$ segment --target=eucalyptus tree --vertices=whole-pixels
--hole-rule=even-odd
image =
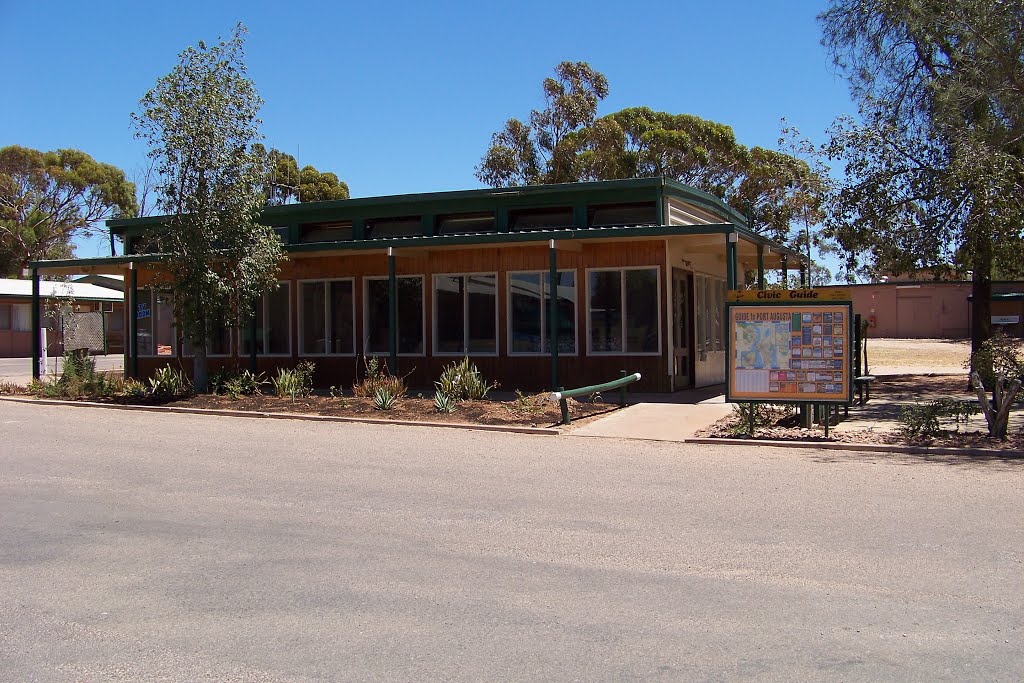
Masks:
[[[954,4],[917,0],[834,0],[821,16],[825,44],[838,68],[850,81],[851,91],[859,105],[859,121],[844,118],[832,129],[831,155],[845,163],[846,180],[829,206],[829,231],[846,250],[849,268],[867,265],[877,270],[902,271],[917,269],[971,271],[973,296],[971,328],[974,351],[990,336],[990,300],[993,269],[1010,276],[1024,275],[1024,203],[1020,199],[1024,190],[1024,4],[1002,0],[961,0]]]
[[[563,61],[555,67],[555,76],[546,78],[543,83],[544,107],[531,111],[528,123],[514,118],[507,120],[502,129],[493,134],[490,145],[476,171],[478,180],[494,187],[550,183],[572,182],[579,176],[576,164],[581,132],[595,120],[598,105],[609,93],[608,79],[585,62]]]
[[[66,258],[73,254],[72,238],[98,231],[97,224],[105,219],[134,216],[137,210],[134,185],[126,179],[124,172],[117,167],[97,161],[87,153],[73,149],[61,149],[46,152],[15,145],[0,148],[0,277],[17,276],[31,261],[46,258]]]
[[[132,114],[137,136],[149,143],[149,155],[155,162],[160,205],[168,220],[149,236],[151,247],[165,255],[157,284],[170,290],[182,334],[194,350],[194,380],[197,390],[205,391],[207,382],[206,360],[208,343],[219,326],[248,316],[252,301],[275,286],[283,247],[272,229],[256,221],[264,204],[262,188],[267,160],[256,145],[260,138],[258,112],[262,102],[246,70],[243,47],[246,30],[240,23],[230,37],[210,46],[201,41],[180,53],[178,64],[141,99],[139,112]]]
[[[295,201],[302,203],[318,201],[328,201],[349,199],[350,194],[348,185],[332,172],[323,172],[310,165],[305,165],[300,169],[295,157],[272,147],[266,154],[267,166],[263,189],[267,205],[279,205]],[[258,143],[254,146],[257,152],[264,152],[265,148]]]
[[[796,247],[808,234],[791,229],[802,219],[811,218],[815,227],[823,184],[819,171],[793,155],[760,147],[748,148],[738,142],[731,126],[689,114],[675,114],[635,106],[598,117],[596,108],[608,92],[608,79],[585,63],[562,62],[543,85],[545,107],[532,112],[528,123],[512,118],[494,136],[476,171],[479,180],[493,187],[658,176],[674,179],[722,199],[739,211],[749,215],[753,229]]]

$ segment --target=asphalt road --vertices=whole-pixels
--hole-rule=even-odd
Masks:
[[[62,408],[0,402],[0,679],[7,681],[620,680],[1024,680],[1024,461],[917,458],[558,437]]]

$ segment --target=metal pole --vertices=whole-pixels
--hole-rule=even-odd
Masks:
[[[788,259],[785,255],[782,258],[782,275],[783,289],[789,289],[788,280]]]
[[[397,330],[397,283],[395,257],[393,248],[389,246],[388,251],[389,285],[389,344],[390,370],[391,374],[397,376],[398,372],[397,361],[397,345],[398,341]]]
[[[549,314],[548,318],[549,334],[549,346],[551,369],[551,384],[553,390],[559,386],[558,335],[560,324],[558,305],[558,289],[557,251],[554,240],[549,240]]]
[[[749,420],[748,435],[753,438],[755,430],[755,403],[751,402],[749,405]]]
[[[757,267],[758,289],[764,290],[764,246],[759,244],[757,247]]]
[[[801,263],[800,266],[800,288],[807,288],[807,270],[805,264]]]
[[[138,291],[137,270],[134,263],[130,263],[130,285],[129,289],[130,303],[128,312],[129,316],[129,338],[130,359],[129,376],[133,378],[138,378],[138,337],[137,333],[138,301]]]
[[[40,287],[39,272],[37,268],[32,268],[32,328],[33,350],[32,373],[33,379],[37,380],[40,379],[40,360],[42,352],[40,335],[41,329],[40,298]]]

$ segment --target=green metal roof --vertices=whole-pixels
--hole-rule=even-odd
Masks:
[[[382,196],[331,201],[269,206],[264,209],[262,219],[266,224],[283,225],[358,217],[380,217],[429,213],[458,213],[483,209],[539,207],[584,202],[607,202],[657,199],[659,192],[688,201],[737,224],[746,225],[746,218],[718,198],[675,181],[663,178],[638,178],[618,180],[562,184],[539,185]],[[108,220],[107,225],[117,234],[132,233],[167,222],[168,216],[151,216],[141,218]]]
[[[592,182],[453,191],[373,197],[265,207],[261,217],[262,223],[279,227],[293,227],[308,223],[415,215],[432,215],[554,206],[645,201],[654,201],[660,210],[660,199],[665,196],[683,200],[722,218],[722,225],[743,235],[746,240],[802,261],[801,254],[750,230],[744,216],[718,198],[673,180],[657,177]],[[594,228],[567,230],[533,231],[521,233],[501,232],[476,235],[422,236],[385,239],[368,239],[340,242],[286,245],[288,252],[318,251],[327,249],[354,250],[407,246],[414,243],[418,246],[450,244],[493,244],[527,242],[543,239],[583,239],[612,236],[663,236],[682,234],[703,234],[727,231],[724,227],[704,226],[662,226],[629,227],[630,232],[621,232],[621,228]],[[112,219],[106,223],[116,235],[134,236],[167,222],[169,216],[153,216],[133,219]],[[656,231],[647,235],[642,230]]]
[[[655,226],[631,226],[540,230],[517,232],[493,232],[452,235],[395,237],[357,240],[290,244],[283,246],[287,253],[301,254],[329,251],[337,252],[413,248],[419,249],[458,246],[516,244],[543,244],[550,241],[608,239],[652,238],[693,235],[726,234],[736,232],[752,243],[763,245],[798,262],[803,259],[800,254],[731,223],[718,224]],[[43,269],[101,266],[125,266],[134,262],[158,262],[166,257],[160,254],[146,254],[84,259],[40,260],[31,263],[31,267]]]

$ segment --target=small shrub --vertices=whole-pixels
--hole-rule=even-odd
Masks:
[[[1001,330],[996,330],[990,339],[986,340],[978,351],[973,353],[966,367],[977,371],[985,388],[991,391],[995,385],[997,377],[1003,376],[1010,380],[1017,379],[1024,380],[1024,341],[1010,337]]]
[[[397,398],[405,396],[408,390],[404,377],[398,377],[390,373],[386,362],[375,357],[363,358],[364,363],[365,377],[360,381],[354,384],[352,388],[354,395],[361,397],[374,397],[379,389],[385,389]]]
[[[64,352],[62,359],[62,374],[59,381],[66,384],[77,383],[91,383],[95,376],[95,359],[82,352],[74,351]]]
[[[229,379],[225,386],[225,392],[233,398],[245,395],[245,396],[258,395],[262,393],[262,388],[269,383],[264,373],[254,373],[249,370],[244,370]]]
[[[385,387],[377,388],[377,390],[372,397],[373,406],[376,410],[387,411],[393,409],[397,403],[398,399],[397,395],[393,393]]]
[[[751,411],[753,411],[753,422],[754,430],[773,426],[779,421],[793,415],[793,407],[785,404],[753,403],[738,403],[733,410],[733,422],[730,427],[730,432],[735,436],[754,436],[750,433]]]
[[[4,380],[0,380],[0,395],[14,395],[28,393],[27,387],[19,385],[9,381]]]
[[[134,378],[125,379],[121,389],[121,395],[138,398],[144,396],[147,392],[146,385]]]
[[[451,413],[455,411],[457,407],[457,402],[450,396],[440,391],[436,391],[434,398],[434,405],[437,412],[446,413]]]
[[[280,397],[289,397],[293,400],[297,397],[308,397],[312,392],[313,385],[312,380],[315,369],[315,363],[307,360],[300,363],[293,369],[279,368],[276,376],[271,379],[275,394]]]
[[[471,363],[468,357],[464,357],[461,361],[456,361],[447,365],[443,370],[439,381],[435,383],[437,390],[457,400],[483,400],[490,390],[498,386],[497,382],[488,382],[482,375],[475,364]]]
[[[946,398],[926,403],[909,405],[901,407],[899,419],[900,425],[900,431],[907,439],[920,438],[929,438],[939,435],[941,431],[940,418],[953,418],[958,426],[968,420],[970,416],[977,414],[981,410],[975,402]]]
[[[506,410],[511,413],[516,414],[534,416],[543,412],[543,407],[538,400],[538,396],[530,396],[517,389],[515,392],[515,399],[505,405]]]
[[[153,395],[162,396],[180,396],[189,393],[191,389],[191,383],[182,371],[169,366],[165,366],[156,370],[151,378],[149,378],[150,391]]]

